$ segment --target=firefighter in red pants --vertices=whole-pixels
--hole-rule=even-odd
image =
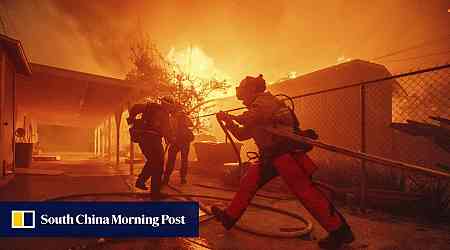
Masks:
[[[249,109],[241,115],[235,116],[222,112],[217,113],[217,118],[225,123],[226,128],[239,140],[254,139],[259,149],[260,157],[260,164],[251,166],[241,181],[239,189],[228,207],[224,210],[215,206],[211,207],[213,213],[226,229],[231,229],[242,215],[259,188],[276,176],[280,175],[292,191],[305,207],[329,234],[328,237],[319,241],[319,247],[326,249],[338,249],[344,244],[354,241],[353,233],[343,217],[330,202],[323,193],[314,186],[311,179],[311,175],[317,167],[305,153],[313,148],[309,145],[291,141],[291,140],[268,133],[264,128],[275,126],[279,127],[286,126],[294,128],[296,132],[302,135],[317,138],[317,136],[313,130],[300,131],[295,114],[280,100],[266,90],[265,80],[260,76],[255,78],[247,76],[236,89],[236,95]]]

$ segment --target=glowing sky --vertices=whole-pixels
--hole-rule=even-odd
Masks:
[[[139,32],[148,33],[165,55],[185,50],[192,47],[205,58],[205,62],[219,73],[228,76],[236,81],[248,74],[257,75],[262,72],[269,81],[274,81],[292,72],[302,74],[353,58],[370,59],[430,40],[441,39],[420,48],[385,59],[387,66],[393,71],[405,70],[411,68],[450,61],[450,53],[433,56],[423,59],[397,60],[450,50],[450,40],[441,38],[450,34],[449,0],[341,1],[293,1],[289,0],[249,1],[239,0],[217,1],[130,1],[108,0],[100,1],[2,0],[0,4],[2,27],[6,34],[21,40],[31,61],[71,69],[118,77],[123,77],[129,68],[129,45]],[[201,64],[190,67],[204,67]]]

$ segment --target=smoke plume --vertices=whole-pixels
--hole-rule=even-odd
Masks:
[[[200,48],[215,61],[216,67],[236,80],[248,75],[263,73],[268,80],[275,80],[293,70],[300,74],[335,64],[338,57],[369,59],[447,34],[450,26],[450,16],[448,12],[448,1],[442,0],[418,1],[405,0],[395,1],[292,1],[288,0],[248,1],[233,0],[225,1],[196,1],[158,1],[83,0],[75,1],[45,0],[3,0],[0,5],[2,18],[7,34],[21,40],[31,60],[40,63],[117,77],[123,77],[129,69],[129,46],[139,34],[148,34],[166,55],[172,47],[178,50],[192,46]],[[398,55],[394,59],[436,52],[448,46],[448,40]],[[393,71],[424,64],[423,59],[387,64]],[[437,63],[443,61],[443,55],[427,58],[427,62]]]

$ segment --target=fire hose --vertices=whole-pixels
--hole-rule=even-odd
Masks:
[[[268,232],[256,229],[246,225],[235,225],[236,229],[249,233],[260,236],[282,238],[298,238],[310,234],[313,227],[312,223],[299,215],[285,210],[274,208],[270,206],[259,204],[251,201],[250,206],[288,216],[297,220],[304,224],[305,226],[301,228],[296,228],[293,230],[274,232]],[[171,194],[166,196],[167,198],[180,199],[186,199],[186,200],[198,202],[200,208],[211,217],[201,220],[200,223],[203,223],[213,218],[210,208],[204,205],[203,203],[195,199],[208,199],[224,201],[230,201],[233,199],[224,197],[208,195],[203,195],[184,193],[180,190],[169,185],[167,186],[179,194]],[[116,196],[135,197],[147,199],[151,196],[146,193],[124,192],[115,192],[111,193],[94,193],[76,194],[56,197],[44,200],[46,202],[66,200],[92,196],[98,197],[103,196]],[[236,153],[240,167],[242,167],[242,162],[239,151],[227,129],[225,127],[221,120],[219,123],[224,130],[230,142],[232,143],[235,154]],[[93,247],[113,242],[115,241],[102,239],[103,240],[94,242]],[[194,240],[186,239],[191,243],[199,245],[206,248],[209,247]],[[168,145],[166,144],[164,148],[164,154],[167,151]],[[270,198],[268,197],[261,196],[265,198]],[[273,199],[276,197],[269,197]],[[280,200],[284,200],[281,197]]]
[[[448,178],[450,178],[450,173],[441,171],[428,167],[424,167],[413,164],[407,163],[386,158],[370,154],[364,152],[356,151],[326,143],[300,135],[289,129],[278,128],[274,126],[265,128],[266,131],[274,135],[280,136],[301,143],[305,143],[330,151],[338,153],[355,158],[371,162],[390,167],[392,167],[420,172],[427,175]],[[234,150],[239,157],[239,161],[241,166],[240,154],[237,148],[223,123],[219,121],[220,126],[224,131],[228,140],[230,140]],[[282,94],[278,94],[277,96],[283,97],[283,101],[289,101],[292,107],[289,108],[294,115],[294,107],[295,109],[293,99],[296,97],[292,97]],[[227,112],[238,110],[243,108],[228,110]],[[328,189],[327,185],[320,185],[322,186]]]
[[[286,215],[294,218],[299,220],[307,226],[298,230],[288,232],[268,233],[264,231],[253,229],[247,226],[239,225],[234,226],[239,230],[261,236],[275,237],[286,238],[294,238],[303,236],[309,234],[312,230],[312,224],[311,222],[296,214],[288,212],[284,210],[276,209],[269,206],[265,206],[260,204],[254,203],[250,203],[250,206],[252,206]],[[169,185],[166,185],[170,188],[180,194],[177,195],[169,195],[168,198],[172,198],[181,197],[189,199],[187,200],[198,202],[202,210],[206,212],[211,215],[211,213],[208,208],[198,201],[191,198],[207,198],[220,200],[225,201],[232,201],[228,198],[217,197],[213,196],[205,196],[189,194],[185,194],[180,190]],[[232,137],[221,120],[217,119],[217,120],[227,137],[230,142],[237,157],[240,169],[243,169],[243,165],[240,153]],[[272,196],[262,195],[256,195],[260,197],[281,200],[290,200],[293,198],[277,198]],[[164,156],[167,152],[169,146],[167,141],[165,141],[164,152]],[[227,190],[221,189],[224,191],[229,191]],[[59,196],[54,199],[60,198]],[[67,198],[66,196],[61,198]]]
[[[298,238],[310,234],[313,227],[312,223],[299,215],[285,210],[275,208],[253,202],[250,202],[250,206],[280,214],[296,219],[305,225],[304,227],[293,230],[274,232],[268,232],[256,229],[246,225],[235,225],[236,229],[249,233],[260,236],[282,238]],[[180,199],[180,198],[192,201],[198,202],[200,209],[207,213],[210,217],[199,222],[203,223],[213,218],[212,214],[209,208],[199,201],[193,198],[202,199],[208,199],[224,201],[230,201],[233,199],[217,196],[192,194],[184,193],[180,190],[169,185],[167,186],[179,194],[166,195],[167,198]],[[126,192],[115,192],[113,193],[94,193],[76,194],[56,197],[44,200],[47,202],[52,201],[58,201],[93,196],[99,197],[100,196],[124,196],[129,197],[131,196],[143,198],[148,198],[149,194],[144,193]],[[235,143],[222,121],[218,120],[220,125],[226,134],[227,137],[233,146],[233,149],[236,154],[239,164],[242,170],[242,159]],[[103,239],[100,241],[96,241],[93,246],[102,245],[109,242],[115,242],[111,240],[107,241]],[[208,249],[208,246],[193,240],[187,239],[191,243],[199,245]],[[169,145],[166,141],[164,148],[164,155],[167,151]],[[275,199],[275,197],[260,195],[261,197]],[[280,200],[286,200],[282,198],[277,198]]]
[[[237,224],[233,227],[242,231],[260,236],[272,237],[285,238],[296,238],[305,235],[309,234],[312,230],[312,223],[304,218],[294,213],[264,205],[252,202],[251,201],[250,206],[286,215],[293,218],[298,220],[305,224],[305,227],[298,230],[287,232],[273,232],[269,233],[265,231],[249,227],[249,226]],[[206,198],[224,201],[231,201],[231,198],[227,198],[215,196],[185,194],[180,190],[170,185],[167,186],[175,191],[179,193],[180,196],[189,199],[187,200],[198,202],[201,209],[207,213],[207,214],[212,215],[210,209],[201,202],[190,198]]]
[[[290,139],[297,142],[306,143],[313,145],[326,150],[338,153],[355,158],[387,166],[392,167],[419,172],[427,175],[448,178],[450,178],[450,174],[445,172],[412,164],[407,163],[386,158],[362,152],[356,151],[341,147],[325,143],[315,140],[310,139],[306,137],[295,134],[288,130],[280,128],[266,128],[266,131],[270,133]]]

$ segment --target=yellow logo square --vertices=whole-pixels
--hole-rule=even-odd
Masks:
[[[11,213],[11,228],[35,228],[35,211],[33,210],[12,210]]]

